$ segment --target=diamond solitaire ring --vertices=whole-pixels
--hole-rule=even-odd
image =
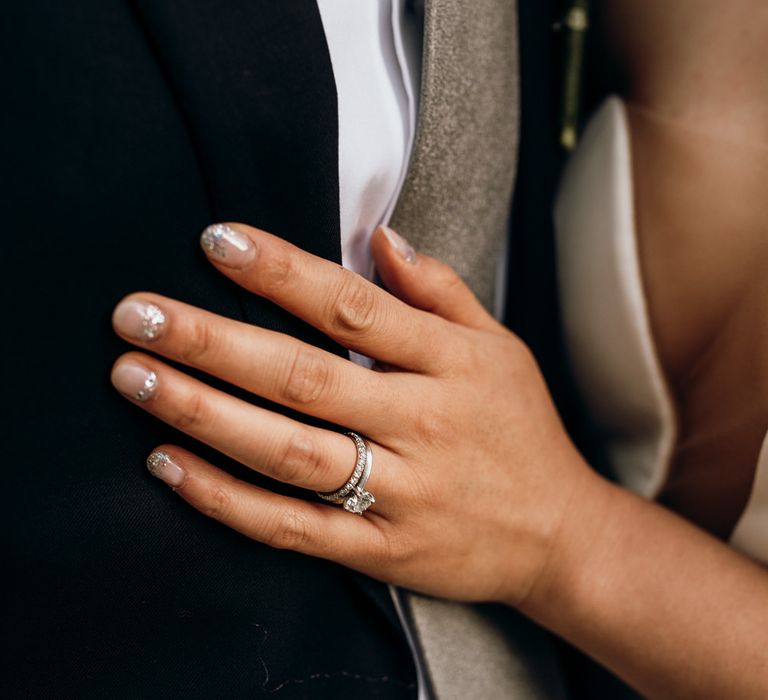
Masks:
[[[350,477],[340,489],[330,492],[316,492],[321,499],[338,504],[343,504],[344,509],[352,513],[361,514],[377,501],[373,494],[364,490],[371,473],[373,461],[372,451],[367,441],[358,434],[350,431],[345,433],[356,445],[356,460],[354,468]]]

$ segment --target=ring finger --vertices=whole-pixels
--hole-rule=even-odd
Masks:
[[[137,353],[128,353],[118,359],[112,370],[112,384],[128,399],[165,422],[251,468],[279,481],[315,491],[333,491],[341,487],[351,475],[357,456],[355,445],[348,437],[332,431],[308,426],[290,418],[255,406],[211,387],[151,357]],[[398,470],[397,457],[375,444],[376,466],[370,477],[369,488],[387,492]]]

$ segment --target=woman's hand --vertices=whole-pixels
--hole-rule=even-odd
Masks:
[[[124,299],[114,312],[115,329],[127,340],[291,408],[363,434],[371,443],[374,461],[368,488],[377,502],[361,517],[319,500],[311,491],[332,491],[347,482],[357,458],[353,442],[340,433],[308,426],[220,392],[146,354],[128,352],[115,363],[112,382],[132,401],[172,425],[269,477],[308,489],[308,500],[284,496],[239,480],[176,446],[161,446],[150,455],[148,467],[194,507],[258,541],[334,560],[383,580],[444,597],[505,602],[564,637],[651,697],[766,697],[765,650],[768,646],[768,577],[763,569],[673,514],[593,475],[566,437],[534,360],[521,341],[494,321],[448,267],[410,251],[405,243],[381,229],[371,241],[379,273],[394,296],[336,265],[307,254],[273,236],[242,225],[207,229],[202,242],[214,265],[238,284],[281,305],[350,349],[377,359],[381,371],[374,371],[281,334],[227,319],[158,295],[139,293]]]
[[[201,240],[212,263],[239,285],[282,306],[349,349],[377,360],[377,372],[284,335],[225,318],[150,292],[131,295],[118,304],[113,317],[115,331],[135,345],[220,378],[270,400],[361,433],[371,444],[374,462],[368,487],[377,501],[361,518],[311,496],[308,501],[276,494],[239,480],[176,446],[161,446],[149,459],[150,469],[197,509],[260,542],[338,561],[380,579],[443,597],[520,603],[531,593],[556,548],[558,532],[586,506],[598,480],[584,464],[564,432],[536,364],[523,342],[491,318],[450,267],[415,253],[396,234],[380,228],[373,237],[372,248],[379,273],[394,296],[337,265],[308,254],[274,236],[240,224],[209,226]],[[146,354],[131,352],[117,359],[112,375],[113,383],[127,398],[164,421],[271,478],[314,491],[332,491],[345,484],[355,464],[355,445],[343,434],[306,425],[224,394]]]

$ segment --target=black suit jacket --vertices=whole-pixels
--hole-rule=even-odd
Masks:
[[[29,0],[5,6],[0,27],[5,98],[0,117],[3,217],[7,243],[3,263],[7,411],[2,429],[5,532],[1,694],[5,697],[414,697],[414,665],[385,587],[333,564],[262,546],[187,507],[146,472],[143,460],[155,444],[178,441],[205,455],[206,451],[124,401],[109,384],[110,364],[127,347],[110,331],[110,310],[130,291],[153,290],[229,316],[293,334],[338,353],[340,348],[257,297],[245,293],[213,270],[199,249],[198,234],[210,221],[241,220],[271,231],[319,255],[340,260],[335,86],[320,19],[313,0],[167,0],[151,2]],[[251,471],[209,453],[209,458],[249,481],[259,480]]]

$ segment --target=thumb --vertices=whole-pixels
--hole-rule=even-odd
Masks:
[[[393,230],[384,226],[379,226],[372,236],[371,247],[377,270],[388,290],[403,301],[414,307],[434,313],[450,321],[469,327],[486,330],[499,331],[499,324],[487,311],[451,266],[427,255],[418,254],[407,241]]]

